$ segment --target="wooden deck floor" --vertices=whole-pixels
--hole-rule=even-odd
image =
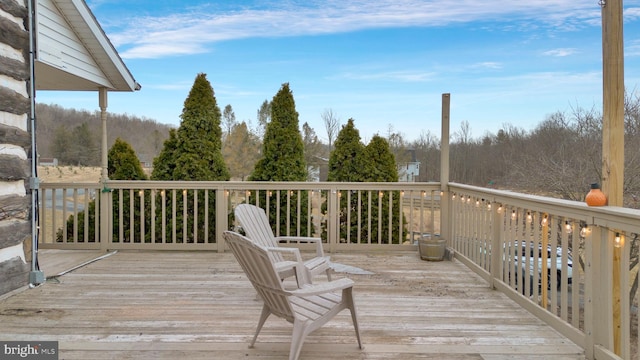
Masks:
[[[59,341],[60,359],[284,359],[288,356],[291,325],[277,318],[269,318],[254,349],[246,348],[260,315],[261,304],[232,255],[207,252],[126,252],[121,251],[57,277],[51,277],[61,271],[47,272],[47,266],[63,267],[67,262],[84,263],[90,254],[84,253],[42,252],[41,263],[49,280],[41,286],[23,291],[0,301],[0,339],[7,341]],[[416,253],[387,254],[331,254],[332,261],[366,270],[373,274],[360,274],[354,271],[336,273],[336,277],[346,276],[356,281],[355,294],[365,350],[358,350],[349,313],[344,312],[307,338],[301,354],[301,359],[481,359],[492,360],[515,359],[584,359],[583,350],[496,291],[491,290],[484,281],[458,262],[428,262],[420,260]]]

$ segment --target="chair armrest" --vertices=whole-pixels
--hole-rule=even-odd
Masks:
[[[304,266],[302,257],[298,248],[275,247],[274,247],[266,247],[265,249],[269,252],[274,252],[287,253],[294,256],[296,262],[300,263],[300,266]]]
[[[321,238],[311,237],[284,236],[279,236],[274,238],[277,243],[283,241],[287,243],[299,244],[304,243],[316,243],[316,253],[318,257],[324,257],[323,247],[322,243]]]
[[[314,284],[306,285],[297,290],[289,291],[290,294],[301,297],[311,296],[324,294],[330,292],[347,289],[353,287],[354,283],[351,279],[345,278],[340,278],[342,279],[331,281],[332,282]]]
[[[284,266],[288,267],[292,267],[295,273],[296,280],[299,287],[311,283],[311,277],[308,270],[305,266],[301,256],[298,248],[267,247],[265,249],[269,252],[277,252],[284,253],[293,254],[296,260],[294,261],[285,261],[290,264]]]

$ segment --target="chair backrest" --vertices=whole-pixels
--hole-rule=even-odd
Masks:
[[[240,204],[235,207],[234,212],[236,218],[240,223],[247,237],[254,242],[265,247],[277,247],[278,245],[276,241],[266,213],[262,208],[249,204]],[[270,257],[276,262],[283,261],[282,255],[278,253],[270,253]]]
[[[229,231],[225,231],[223,235],[229,247],[248,278],[261,298],[272,313],[293,323],[294,317],[294,313],[280,277],[269,257],[268,251],[263,247],[255,243],[243,235]]]

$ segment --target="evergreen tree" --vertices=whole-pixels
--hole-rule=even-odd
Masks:
[[[113,218],[118,219],[120,215],[120,204],[122,204],[122,228],[123,240],[129,242],[144,242],[147,240],[141,238],[140,229],[141,229],[140,214],[140,196],[144,196],[144,211],[147,215],[150,214],[150,191],[147,190],[142,193],[126,191],[113,193]],[[108,175],[110,180],[147,180],[147,177],[143,170],[139,160],[130,144],[119,138],[117,138],[108,153]],[[114,241],[118,241],[120,234],[120,221],[114,221],[113,226]],[[134,199],[134,221],[131,222],[131,209],[130,205],[132,196]],[[151,229],[151,220],[149,216],[145,216],[145,229]]]
[[[353,119],[349,119],[347,124],[343,126],[336,139],[334,149],[330,154],[328,181],[353,182],[398,182],[398,175],[394,157],[390,150],[388,142],[383,138],[376,135],[367,146],[361,143],[359,132],[355,127]],[[343,191],[340,195],[340,241],[365,242],[370,238],[372,242],[377,242],[379,238],[382,243],[400,243],[399,226],[400,203],[399,192],[383,192],[381,197],[377,191],[360,192],[360,194]],[[388,239],[390,215],[392,220],[392,239]],[[326,224],[323,224],[323,238],[326,238]],[[325,202],[322,207],[323,213],[327,211]],[[404,215],[402,216],[403,226],[405,225]],[[392,195],[391,206],[388,204]]]
[[[361,141],[359,133],[354,124],[354,119],[349,119],[346,125],[343,126],[339,133],[334,144],[334,148],[330,154],[328,168],[328,181],[349,182],[358,182],[365,181],[363,174],[363,168],[368,165],[363,160],[364,146]]]
[[[213,90],[205,74],[200,73],[196,78],[193,86],[185,102],[181,118],[181,123],[178,129],[178,147],[175,155],[176,163],[180,165],[174,169],[174,180],[211,181],[224,181],[229,180],[230,176],[222,156],[221,150],[222,146],[221,113],[216,101]]]
[[[196,77],[193,85],[184,103],[180,125],[177,131],[171,131],[170,136],[159,155],[154,161],[153,180],[185,181],[226,181],[230,179],[229,171],[223,160],[222,147],[221,112],[217,104],[213,89],[206,78],[206,74],[200,73]],[[210,219],[215,219],[215,195],[209,194],[209,201],[206,205],[204,194],[197,195],[194,190],[187,190],[186,195],[174,193],[163,196],[157,201],[165,201],[165,206],[171,207],[173,202],[172,195],[176,195],[176,234],[185,234],[188,242],[200,241],[205,238],[204,230],[205,226],[195,226],[194,221],[197,215],[198,222],[204,221],[206,208]],[[215,226],[210,226],[208,236],[209,242],[215,242]],[[173,219],[168,219],[167,234],[172,234]],[[185,228],[184,214],[185,206],[188,217]],[[193,206],[197,206],[198,214],[193,214]],[[156,239],[162,238],[162,233],[157,233]]]
[[[146,180],[147,178],[131,145],[119,138],[118,137],[108,153],[108,175],[111,180]],[[120,203],[124,204],[122,217],[124,237],[127,241],[135,241],[131,238],[136,234],[139,234],[140,225],[139,220],[132,225],[130,219],[130,206],[129,208],[131,194],[128,190],[122,193],[122,201],[120,201],[120,192],[113,193],[113,218],[117,219],[120,213],[119,209]],[[95,199],[88,204],[88,209],[78,212],[77,217],[78,241],[83,241],[84,237],[85,223],[85,217],[88,221],[88,241],[92,243],[95,239]],[[74,214],[67,219],[66,231],[68,240],[73,240],[74,234]],[[117,239],[119,235],[119,221],[114,221],[113,229],[114,239]],[[62,229],[57,232],[57,240],[62,242]],[[140,219],[139,213],[140,208],[134,209],[138,214],[133,218]],[[147,199],[146,208],[150,208],[148,201],[149,197],[147,193],[144,199]],[[149,229],[150,223],[146,223],[146,228]]]
[[[339,182],[361,182],[365,180],[363,176],[363,167],[367,165],[364,161],[364,145],[362,144],[359,132],[354,123],[354,119],[349,119],[338,134],[333,149],[330,154],[328,168],[328,181]],[[340,227],[340,237],[339,241],[345,241],[349,238],[351,242],[357,242],[358,232],[358,224],[359,220],[357,216],[358,202],[358,198],[349,196],[350,192],[344,191],[339,194],[340,208],[339,229]],[[326,223],[323,223],[323,227],[322,238],[326,239]],[[327,208],[326,200],[322,205],[322,212],[326,214]],[[351,213],[349,224],[347,223],[347,213]],[[360,221],[364,221],[361,216]]]
[[[169,133],[169,138],[165,140],[164,145],[158,156],[153,161],[153,169],[151,177],[152,180],[173,180],[173,173],[175,168],[177,167],[175,153],[178,146],[178,141],[176,129],[171,129]]]
[[[406,238],[406,221],[400,209],[400,191],[386,191],[381,194],[383,195],[368,193],[368,201],[371,201],[371,206],[365,206],[362,210],[364,220],[369,217],[368,209],[371,209],[371,227],[369,228],[367,223],[363,232],[370,235],[372,241],[382,240],[383,243],[390,241],[395,244],[402,243],[399,231],[399,222],[402,221],[403,229],[403,234]],[[391,150],[389,143],[382,137],[376,134],[365,148],[364,155],[364,162],[370,165],[365,168],[368,172],[363,175],[369,182],[398,182],[398,176],[395,158]],[[391,219],[392,229],[392,239],[388,239],[389,229],[389,219]]]
[[[368,165],[365,169],[369,172],[362,175],[366,180],[364,181],[375,182],[398,182],[398,175],[396,163],[394,155],[391,151],[390,146],[386,139],[378,135],[374,135],[369,143],[364,150],[364,162]]]
[[[299,122],[294,99],[288,83],[284,83],[271,102],[271,118],[267,126],[263,141],[262,158],[257,162],[253,172],[248,179],[252,181],[307,181],[307,172],[302,137],[299,130]],[[280,198],[280,227],[282,235],[308,235],[306,206],[308,202],[308,195],[304,193],[281,191],[280,194],[271,194],[275,198]],[[298,204],[298,196],[301,204],[300,219],[298,219],[298,212],[291,208],[289,220],[287,218],[287,204]],[[273,224],[277,216],[276,211],[277,204],[275,200],[268,203],[273,207],[269,212]],[[262,194],[259,203],[266,204],[266,194]],[[297,223],[301,224],[299,229]]]
[[[304,158],[304,147],[299,128],[298,114],[296,110],[293,95],[289,88],[289,84],[285,83],[274,97],[271,103],[271,120],[267,125],[263,141],[263,157],[258,161],[250,178],[251,181],[306,181],[306,164]]]
[[[108,156],[108,175],[111,180],[147,180],[147,177],[143,170],[139,160],[130,144],[119,138],[117,138],[114,144],[109,151]]]

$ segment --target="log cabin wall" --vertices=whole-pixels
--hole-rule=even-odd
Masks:
[[[30,159],[31,139],[29,125],[30,102],[28,89],[29,71],[29,36],[27,0],[0,0],[0,295],[27,285],[29,281],[31,241],[30,202],[30,195],[28,187],[28,180],[30,176]]]

